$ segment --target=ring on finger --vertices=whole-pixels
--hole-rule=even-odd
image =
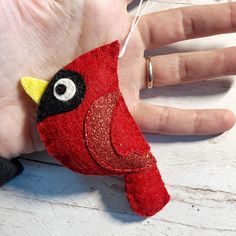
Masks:
[[[151,57],[146,57],[147,71],[147,87],[148,89],[152,89],[153,87],[154,80],[153,77],[153,69],[151,59]]]

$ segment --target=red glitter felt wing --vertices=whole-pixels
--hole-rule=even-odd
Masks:
[[[111,128],[111,137],[113,146],[118,154],[122,155],[123,156],[127,156],[135,153],[142,156],[143,155],[147,154],[150,150],[150,148],[148,144],[145,140],[140,130],[137,126],[134,120],[130,114],[126,105],[123,97],[119,95],[119,98],[114,109],[112,117]]]
[[[119,91],[115,91],[104,96],[96,100],[90,108],[87,114],[85,122],[85,135],[87,144],[90,152],[95,160],[103,167],[113,172],[126,173],[143,170],[151,167],[156,162],[155,159],[149,151],[149,147],[138,128],[133,121],[131,116],[126,107]],[[117,148],[119,152],[116,151],[111,140],[111,136],[113,136],[113,140],[120,135],[119,131],[119,127],[121,128],[121,132],[127,132],[124,136],[125,139],[120,144],[118,143],[123,137],[118,138],[115,142],[116,147],[123,143],[125,148]],[[118,115],[117,112],[124,112],[117,120],[116,119]],[[136,145],[141,145],[144,148],[139,148],[135,149]],[[115,122],[112,135],[112,122]],[[137,139],[137,144],[133,144]],[[119,121],[119,125],[115,123]],[[125,149],[128,151],[121,151]],[[120,126],[126,126],[123,128]]]

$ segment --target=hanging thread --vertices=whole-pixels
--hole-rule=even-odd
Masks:
[[[148,0],[144,8],[142,10],[141,8],[144,0],[140,0],[138,8],[136,14],[132,23],[132,25],[128,34],[126,38],[122,48],[120,52],[119,57],[120,59],[124,54],[125,52],[130,39],[135,29],[141,18],[148,6],[151,1],[152,0]]]

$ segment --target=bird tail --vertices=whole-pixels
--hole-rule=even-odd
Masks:
[[[170,197],[166,189],[156,165],[153,166],[153,167],[142,172],[137,173],[133,173],[125,175],[125,188],[127,195],[128,200],[133,211],[142,216],[151,216],[155,214],[163,208],[169,201]]]

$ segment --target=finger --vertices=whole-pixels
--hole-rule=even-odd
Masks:
[[[141,101],[134,116],[137,123],[144,132],[165,134],[174,135],[205,135],[221,133],[228,130],[232,128],[235,123],[235,115],[231,111],[223,109],[218,109],[188,110],[166,107],[158,106],[150,104]]]
[[[236,74],[236,68],[235,64],[236,58],[236,47],[229,48],[221,49],[210,51],[194,52],[188,53],[172,54],[160,56],[153,57],[152,60],[154,80],[154,86],[157,87],[176,84],[187,83],[203,80],[219,76],[223,76]],[[142,89],[146,87],[146,83],[143,79]]]
[[[140,23],[139,27],[146,48],[155,48],[167,44],[183,40],[188,39],[224,33],[235,32],[236,28],[236,3],[227,3],[221,4],[202,6],[198,6],[179,8],[151,14],[144,16]]]

